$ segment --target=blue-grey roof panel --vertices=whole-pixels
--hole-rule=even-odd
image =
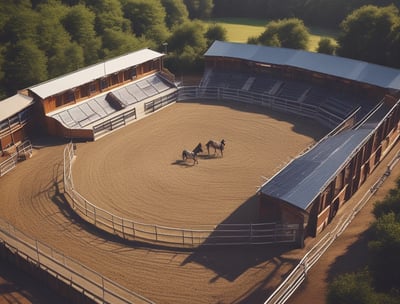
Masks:
[[[154,60],[163,56],[163,54],[149,49],[144,49],[133,52],[110,59],[104,62],[98,63],[61,76],[33,86],[29,88],[29,89],[43,99],[90,82],[92,81],[131,67],[138,65],[147,61]]]
[[[325,138],[306,153],[294,160],[270,180],[262,186],[261,192],[269,196],[276,197],[300,208],[306,210],[317,196],[336,175],[342,167],[352,156],[375,129],[379,123],[389,111],[388,107],[384,105],[380,108],[364,123],[359,128],[347,130],[335,135]]]
[[[205,54],[205,56],[211,56],[236,58],[268,64],[283,65],[295,67],[356,81],[391,89],[400,90],[400,70],[356,60],[352,59],[329,55],[298,50],[237,43],[232,43],[215,41]]]

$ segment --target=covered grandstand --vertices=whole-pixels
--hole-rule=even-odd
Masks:
[[[146,114],[146,104],[158,102],[162,105],[175,101],[177,88],[175,84],[173,75],[164,69],[162,57],[165,55],[146,48],[138,51],[114,58],[76,71],[28,88],[25,92],[34,99],[36,107],[36,113],[42,113],[38,120],[43,122],[47,133],[68,138],[74,138],[94,140],[99,135],[125,125],[129,122]]]
[[[331,129],[329,134],[303,154],[293,160],[261,186],[258,192],[260,196],[260,220],[275,221],[287,224],[300,224],[304,231],[303,236],[314,236],[330,222],[340,208],[357,190],[397,140],[399,135],[400,71],[390,68],[355,60],[297,50],[216,41],[205,54],[206,67],[200,88],[195,93],[198,97],[209,98],[213,95],[220,99],[241,101],[258,104],[277,110],[311,118]]]

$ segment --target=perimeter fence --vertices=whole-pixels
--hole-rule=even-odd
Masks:
[[[318,105],[305,103],[300,101],[278,96],[257,92],[234,88],[222,87],[208,87],[188,86],[179,88],[178,97],[178,101],[199,100],[226,100],[251,104],[258,105],[277,111],[299,115],[316,120],[323,125],[329,128],[335,128],[343,122],[347,117],[347,115],[340,116],[330,111],[322,109]]]
[[[280,243],[301,243],[303,236],[298,224],[259,223],[255,224],[234,224],[202,225],[199,229],[187,228],[176,228],[159,225],[143,223],[117,216],[103,209],[98,207],[90,202],[74,189],[72,171],[72,165],[75,155],[76,145],[70,142],[64,149],[64,191],[71,199],[70,203],[73,210],[79,214],[83,219],[104,230],[128,240],[138,240],[151,243],[156,243],[170,246],[187,247],[192,248],[192,247],[216,245],[254,245]]]
[[[308,272],[311,268],[319,259],[336,239],[344,232],[347,227],[370,199],[376,192],[391,173],[393,169],[398,163],[400,159],[400,149],[390,161],[384,174],[378,178],[371,188],[368,189],[363,196],[352,209],[351,212],[344,214],[339,220],[338,224],[318,241],[305,255],[299,263],[263,304],[284,304],[304,281],[306,278]]]
[[[63,282],[67,286],[73,288],[76,292],[95,303],[114,303],[118,304],[131,303],[154,303],[140,295],[129,290],[73,259],[66,256],[62,253],[43,243],[30,237],[13,226],[0,218],[0,245],[14,254],[20,257],[28,262],[39,270],[44,271],[56,280]]]
[[[18,161],[24,160],[32,156],[32,146],[30,141],[28,140],[27,140],[22,143],[14,148],[15,149],[13,152],[9,153],[9,157],[7,159],[0,163],[0,177],[4,175],[16,167]]]

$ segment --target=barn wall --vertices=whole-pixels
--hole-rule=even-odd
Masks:
[[[260,193],[259,204],[259,219],[264,222],[276,222],[286,224],[300,224],[302,228],[305,223],[304,213],[297,208],[277,198]]]
[[[25,109],[19,113],[8,118],[0,122],[0,152],[5,151],[9,147],[20,143],[27,139],[27,128],[29,123],[31,119],[31,107]]]
[[[94,140],[94,134],[92,129],[69,129],[65,127],[59,122],[57,120],[50,117],[46,117],[45,120],[48,131],[50,135],[57,136],[65,138],[73,138],[87,140],[91,141]]]
[[[333,219],[342,205],[346,203],[367,179],[380,162],[383,157],[389,152],[391,147],[399,139],[399,108],[397,105],[386,118],[353,157],[344,165],[342,169],[328,186],[321,191],[321,195],[315,200],[309,210],[310,216],[308,230],[310,235],[316,235],[322,231]]]
[[[107,76],[100,79],[96,79],[75,88],[70,88],[70,89],[53,96],[40,100],[45,115],[46,114],[63,107],[72,105],[93,97],[97,95],[113,89],[127,83],[138,79],[159,71],[161,71],[162,59],[157,59],[140,64]]]

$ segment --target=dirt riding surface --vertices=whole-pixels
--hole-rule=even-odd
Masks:
[[[181,228],[197,228],[203,225],[217,225],[223,223],[248,223],[257,221],[258,202],[255,192],[264,181],[263,176],[269,178],[286,163],[327,132],[315,123],[296,117],[274,113],[258,107],[234,103],[213,104],[201,103],[177,103],[93,142],[78,143],[73,170],[75,188],[92,203],[118,216],[145,223]],[[306,251],[286,246],[239,246],[186,250],[175,249],[124,241],[97,229],[81,220],[70,208],[62,192],[62,159],[65,142],[56,141],[36,151],[31,159],[24,162],[0,180],[0,216],[22,231],[107,277],[157,303],[263,303],[267,296],[299,261]],[[198,156],[199,163],[194,166],[192,160],[182,161],[181,154],[183,149],[193,149],[201,141],[204,151]],[[209,157],[204,144],[210,139],[225,139],[226,145],[223,157],[212,150]]]

